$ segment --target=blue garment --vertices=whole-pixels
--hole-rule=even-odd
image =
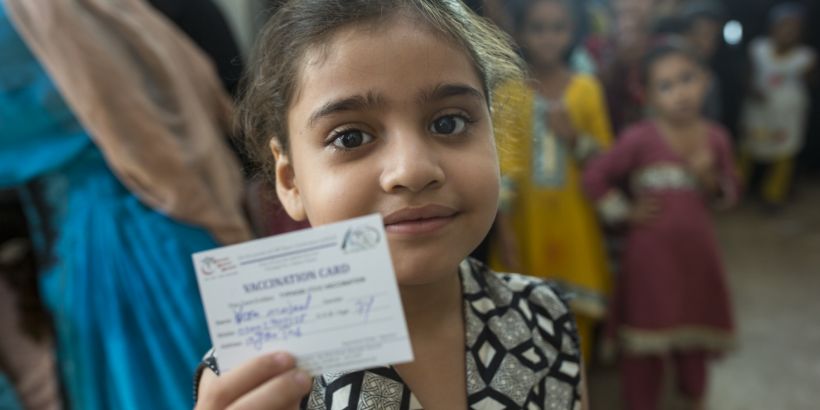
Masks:
[[[14,386],[4,373],[0,372],[0,409],[7,410],[23,410],[23,409],[19,402]]]
[[[193,407],[189,382],[202,354],[208,350],[210,343],[190,254],[218,246],[207,231],[179,223],[145,206],[118,181],[107,166],[102,155],[59,94],[51,80],[12,27],[0,0],[0,186],[20,189],[40,260],[40,286],[44,301],[54,317],[58,344],[58,360],[72,409],[85,410],[108,409],[181,409]]]

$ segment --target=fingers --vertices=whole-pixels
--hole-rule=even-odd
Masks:
[[[304,370],[292,369],[266,382],[249,393],[236,400],[227,410],[254,410],[258,409],[275,410],[288,410],[296,408],[303,397],[310,391],[311,385],[311,377]]]
[[[295,364],[293,357],[285,353],[276,353],[259,357],[242,364],[219,377],[218,382],[210,383],[207,389],[201,392],[200,401],[211,404],[213,408],[224,408],[239,398],[271,379],[294,368]]]

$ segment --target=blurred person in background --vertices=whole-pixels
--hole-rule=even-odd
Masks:
[[[513,98],[499,103],[510,105],[503,109],[512,116],[499,120],[497,133],[507,145],[501,151],[502,194],[495,234],[494,267],[502,271],[520,271],[531,275],[535,274],[557,282],[568,292],[576,295],[571,304],[577,320],[584,357],[590,359],[593,323],[604,316],[609,277],[603,241],[596,217],[581,188],[580,173],[587,161],[611,145],[612,135],[602,88],[597,79],[589,75],[575,74],[567,67],[566,58],[573,37],[574,21],[566,0],[530,0],[515,16],[516,35],[523,54],[530,67],[530,86],[510,92]]]
[[[630,410],[651,410],[659,407],[666,362],[673,363],[680,392],[691,401],[691,409],[702,409],[707,383],[707,361],[710,356],[732,348],[735,342],[729,297],[717,243],[711,224],[709,206],[728,207],[735,203],[739,194],[739,180],[736,175],[730,137],[723,127],[704,118],[701,112],[708,85],[708,71],[695,53],[688,49],[682,39],[670,38],[647,53],[643,67],[647,98],[656,113],[656,119],[642,121],[629,127],[618,140],[612,150],[596,159],[587,167],[584,177],[585,186],[596,202],[602,219],[610,224],[628,226],[627,243],[605,334],[609,342],[616,342],[621,351],[621,367],[624,395]]]
[[[714,0],[696,0],[683,4],[681,14],[686,24],[682,34],[692,49],[702,61],[708,64],[712,61],[722,40],[722,32],[725,21],[724,16],[725,12],[722,4]],[[710,87],[704,102],[704,113],[710,119],[716,122],[722,122],[723,118],[722,112],[723,108],[722,88],[719,79],[715,73],[710,68]]]
[[[250,239],[250,232],[239,208],[242,182],[238,164],[222,139],[230,132],[232,105],[209,59],[180,31],[142,0],[39,1],[1,0],[0,13],[0,186],[17,188],[23,199],[38,259],[40,293],[54,321],[59,365],[71,409],[180,409],[193,405],[187,388],[199,354],[207,350],[209,339],[190,256],[194,252]]]
[[[774,213],[780,210],[785,203],[791,187],[796,157],[804,143],[810,101],[808,83],[813,82],[816,72],[817,60],[816,51],[802,43],[806,8],[798,3],[780,3],[772,9],[769,16],[770,36],[754,39],[749,45],[750,74],[749,91],[743,107],[741,122],[742,133],[740,167],[741,173],[747,181],[751,180],[755,165],[764,165],[765,171],[761,191],[766,211]]]
[[[605,88],[608,108],[614,130],[617,134],[627,125],[644,117],[644,101],[641,90],[639,67],[641,59],[647,51],[651,34],[651,28],[657,0],[611,0],[610,3],[614,17],[613,31],[608,36],[590,36],[584,43],[584,47],[596,63],[597,73]]]
[[[721,4],[711,0],[695,0],[682,5],[680,12],[660,19],[654,25],[654,35],[659,36],[676,35],[685,39],[692,51],[696,53],[701,60],[708,64],[713,58],[718,48],[723,25],[723,8]],[[722,109],[723,105],[721,89],[719,79],[710,68],[710,85],[704,104],[704,113],[706,117],[716,122],[722,122]]]

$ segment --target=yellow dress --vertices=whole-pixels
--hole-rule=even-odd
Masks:
[[[570,303],[578,322],[585,357],[589,355],[592,322],[604,316],[610,280],[603,238],[595,212],[582,189],[580,163],[611,145],[612,133],[602,88],[594,77],[579,74],[574,76],[564,93],[563,104],[579,137],[572,149],[550,131],[545,118],[550,103],[533,89],[522,85],[508,86],[501,90],[495,99],[495,131],[498,138],[502,177],[502,199],[499,207],[510,219],[519,243],[520,257],[524,274],[553,280],[575,297]],[[499,271],[509,271],[501,262],[499,247],[495,243],[491,251],[490,264]]]

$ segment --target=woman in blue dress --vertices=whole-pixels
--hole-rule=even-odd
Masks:
[[[112,156],[108,156],[64,99],[55,84],[12,24],[9,8],[11,0],[0,0],[0,187],[15,187],[21,193],[38,252],[41,294],[54,319],[60,369],[71,409],[181,409],[193,406],[189,391],[191,375],[210,344],[190,254],[218,246],[217,238],[224,244],[250,236],[240,217],[238,195],[221,228],[233,224],[232,240],[222,240],[211,224],[182,223],[168,216],[175,212],[147,207],[144,193],[125,186],[109,165]],[[234,178],[236,186],[242,186],[238,171]],[[224,144],[217,143],[215,148],[227,150]],[[111,148],[110,140],[102,147]]]

